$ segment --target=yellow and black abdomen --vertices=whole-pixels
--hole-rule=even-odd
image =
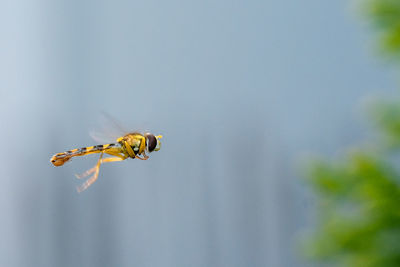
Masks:
[[[69,161],[72,157],[88,155],[88,154],[99,153],[112,148],[120,147],[120,145],[118,144],[106,144],[104,145],[98,145],[94,146],[86,147],[70,150],[68,151],[55,154],[50,160],[51,163],[55,166],[62,166],[65,162]]]

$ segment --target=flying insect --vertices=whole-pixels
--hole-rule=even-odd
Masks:
[[[97,180],[99,173],[101,163],[120,161],[130,158],[135,159],[146,160],[150,157],[145,153],[149,153],[160,150],[161,146],[160,140],[163,136],[161,135],[156,136],[151,133],[146,133],[132,132],[118,138],[115,143],[79,148],[55,154],[51,157],[50,162],[55,166],[62,166],[72,158],[78,156],[83,156],[96,153],[100,153],[100,156],[95,166],[80,175],[76,175],[78,179],[86,177],[91,174],[94,174],[86,180],[81,186],[77,187],[77,191],[81,192],[85,190]],[[114,157],[103,158],[104,153],[112,156]]]

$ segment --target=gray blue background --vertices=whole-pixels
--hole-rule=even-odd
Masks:
[[[0,186],[0,266],[310,266],[300,254],[299,239],[312,226],[313,198],[301,175],[302,163],[311,154],[335,156],[350,144],[363,142],[368,128],[359,110],[360,104],[366,96],[391,94],[395,81],[390,68],[374,58],[372,36],[349,1],[18,1],[2,1],[0,11],[0,117],[1,121]],[[95,164],[97,156],[78,158],[58,169],[48,163],[52,153],[95,144],[88,134],[96,125],[102,111],[113,115],[129,129],[141,129],[164,135],[162,149],[146,161],[130,160],[102,165],[99,180],[85,192],[78,194],[74,188],[82,182],[74,178],[74,173],[81,173]]]

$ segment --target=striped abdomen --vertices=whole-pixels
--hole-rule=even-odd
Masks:
[[[60,153],[55,154],[50,160],[51,163],[56,166],[62,166],[65,162],[69,161],[72,157],[79,156],[81,156],[94,153],[99,153],[111,148],[119,146],[119,144],[106,144],[104,145],[99,145],[75,149]]]

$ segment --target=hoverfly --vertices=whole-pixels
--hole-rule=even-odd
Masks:
[[[133,132],[118,138],[115,143],[79,148],[56,154],[51,157],[50,162],[55,166],[61,166],[73,157],[86,155],[96,153],[100,153],[99,159],[96,165],[92,168],[80,175],[76,175],[78,179],[86,177],[91,174],[94,174],[86,180],[87,181],[77,188],[77,192],[82,192],[97,180],[99,174],[100,164],[108,162],[122,161],[128,158],[136,158],[142,160],[146,160],[150,157],[145,154],[160,150],[161,146],[160,140],[163,136],[161,135],[156,136],[150,133],[145,133]],[[104,153],[112,156],[114,157],[103,158]]]

